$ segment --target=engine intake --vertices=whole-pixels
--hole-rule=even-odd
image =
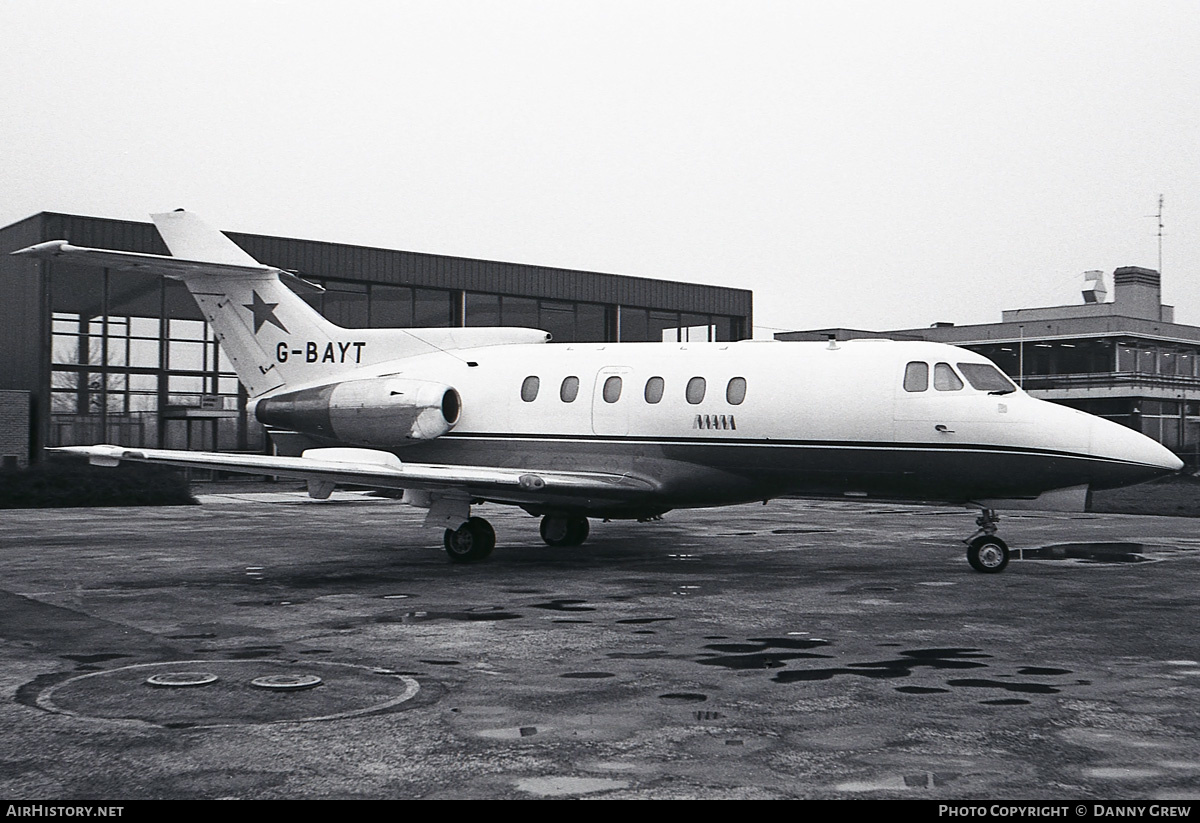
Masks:
[[[451,430],[461,417],[461,398],[454,388],[437,382],[402,378],[373,378],[284,393],[258,401],[255,411],[256,418],[265,425],[290,429],[355,444],[379,446],[402,446],[411,441],[433,440]]]

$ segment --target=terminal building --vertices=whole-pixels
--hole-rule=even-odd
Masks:
[[[8,252],[50,240],[65,239],[75,245],[164,255],[169,253],[152,224],[42,212],[0,230],[0,456],[8,467],[38,460],[44,447],[101,443],[176,449],[259,451],[268,449],[263,429],[247,411],[247,396],[184,285],[156,276],[11,257]],[[348,327],[518,326],[548,330],[557,342],[610,342],[680,340],[733,341],[751,336],[752,292],[742,289],[268,236],[228,233],[229,237],[264,264],[296,272],[326,291],[300,294],[334,323]]]
[[[1030,394],[1120,422],[1158,440],[1194,466],[1200,464],[1200,327],[1174,323],[1174,307],[1162,305],[1160,273],[1142,267],[1123,267],[1113,271],[1113,299],[1108,302],[1103,272],[1089,272],[1082,305],[1004,310],[999,323],[960,326],[939,322],[928,328],[875,332],[837,328],[775,334],[779,340],[811,340],[869,338],[936,341],[961,346],[987,356]]]

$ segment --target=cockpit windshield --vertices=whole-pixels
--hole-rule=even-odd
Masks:
[[[988,364],[961,362],[957,364],[959,370],[975,390],[998,394],[1006,394],[1015,391],[1015,387],[1009,379],[995,367]]]

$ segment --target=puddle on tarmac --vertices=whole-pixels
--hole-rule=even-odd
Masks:
[[[572,672],[561,674],[560,677],[570,679],[602,679],[616,677],[615,673],[591,671],[589,672]]]
[[[437,620],[448,620],[468,622],[485,622],[518,619],[523,615],[501,610],[497,607],[456,612],[422,611],[412,611],[382,615],[375,617],[372,621],[378,624],[407,624],[425,622]]]
[[[626,624],[639,625],[674,620],[677,618],[671,617],[654,617],[650,618],[634,618],[622,619],[615,621],[618,624]]]
[[[1019,558],[1027,560],[1071,560],[1089,563],[1101,563],[1108,564],[1153,562],[1154,558],[1148,557],[1143,553],[1148,547],[1144,544],[1128,542],[1098,542],[1094,543],[1067,543],[1020,550]]]
[[[783,668],[788,661],[802,659],[825,659],[831,656],[803,651],[828,645],[828,641],[814,639],[780,638],[750,638],[747,643],[719,643],[709,644],[704,647],[714,653],[698,658],[697,662],[703,665],[718,666],[734,670],[767,669]]]
[[[837,530],[829,528],[784,528],[771,530],[773,534],[803,534],[826,533],[833,533]]]
[[[705,702],[708,698],[706,694],[696,693],[681,692],[679,693],[669,693],[658,696],[660,700],[670,703],[694,703]]]
[[[901,657],[888,660],[849,664],[844,667],[781,672],[773,680],[784,683],[828,680],[840,675],[852,675],[882,679],[908,677],[918,668],[953,669],[984,668],[987,664],[978,662],[979,659],[990,659],[990,655],[984,654],[977,649],[961,648],[936,648],[912,650],[900,652]]]
[[[546,603],[534,604],[531,607],[546,610],[569,612],[589,612],[597,610],[593,607],[582,605],[588,601],[575,599],[555,599]]]
[[[734,670],[779,669],[771,679],[783,684],[828,681],[841,676],[854,676],[875,679],[907,678],[921,670],[952,671],[990,668],[992,657],[979,649],[958,647],[915,649],[898,652],[898,656],[889,659],[851,663],[829,668],[797,668],[789,665],[802,660],[829,659],[834,655],[806,651],[831,645],[828,640],[788,638],[750,638],[747,642],[709,643],[696,659],[696,663]],[[937,685],[908,685],[896,687],[897,692],[913,695],[947,694],[953,689],[990,689],[1022,694],[1059,694],[1064,684],[1010,680],[1018,675],[1025,678],[1054,677],[1073,674],[1069,669],[1047,666],[1020,666],[1015,673],[998,673],[992,678],[967,678],[951,679]],[[988,706],[1020,705],[1029,702],[1022,699],[1006,698],[980,701]]]

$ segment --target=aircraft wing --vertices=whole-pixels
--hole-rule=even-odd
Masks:
[[[333,484],[350,484],[382,488],[454,493],[498,502],[533,503],[584,498],[616,502],[640,499],[657,488],[652,482],[642,477],[614,473],[414,463],[403,463],[392,453],[367,449],[345,448],[310,449],[300,457],[234,454],[136,448],[108,445],[51,448],[50,452],[87,457],[92,465],[115,466],[123,460],[180,467],[211,469],[293,478],[309,481],[310,491],[324,486],[324,494],[313,496],[327,496]]]

